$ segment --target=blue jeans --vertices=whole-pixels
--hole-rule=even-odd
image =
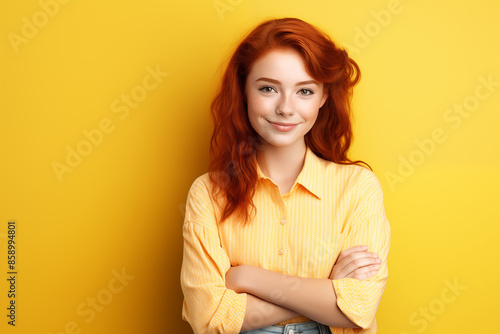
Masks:
[[[240,334],[268,334],[272,333],[293,334],[297,334],[301,333],[306,334],[331,334],[329,327],[315,321],[309,321],[300,323],[288,324],[284,326],[280,326],[274,325],[258,329],[248,331],[240,332]]]

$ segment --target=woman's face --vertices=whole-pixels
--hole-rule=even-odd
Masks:
[[[247,103],[247,110],[250,123],[257,133],[268,143],[275,146],[288,146],[303,139],[304,135],[311,129],[316,120],[319,110],[325,102],[327,96],[323,92],[323,84],[316,81],[306,72],[304,63],[298,52],[292,49],[277,49],[270,52],[252,64],[245,85],[245,92]],[[279,126],[280,122],[289,126]]]

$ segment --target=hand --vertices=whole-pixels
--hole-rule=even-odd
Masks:
[[[241,286],[241,277],[243,269],[243,265],[239,265],[241,266],[231,266],[227,272],[225,276],[225,280],[226,288],[230,289],[238,293],[239,293],[243,292]]]
[[[376,253],[368,252],[366,246],[354,246],[341,252],[332,269],[329,279],[354,278],[360,280],[362,280],[373,276],[379,271],[381,260]]]

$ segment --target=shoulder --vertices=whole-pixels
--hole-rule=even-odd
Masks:
[[[364,196],[368,194],[379,196],[382,196],[382,187],[378,178],[374,172],[368,168],[364,166],[352,164],[340,164],[332,162],[327,162],[326,166],[329,173],[335,176],[335,182],[343,182],[348,190],[358,196]]]
[[[191,184],[188,191],[187,198],[188,203],[195,203],[198,205],[204,204],[205,205],[211,201],[210,191],[208,186],[210,181],[208,172],[195,178]]]
[[[351,187],[353,193],[358,199],[363,198],[366,200],[373,200],[375,201],[383,199],[383,189],[381,184],[376,174],[371,170],[365,167],[357,165],[352,165],[353,171],[353,183]]]
[[[189,193],[193,193],[208,192],[211,183],[208,172],[205,173],[195,178],[190,187],[189,192]]]
[[[363,193],[370,192],[374,192],[381,195],[382,193],[382,187],[380,182],[378,178],[374,172],[369,169],[361,167],[362,169],[359,175],[358,186],[358,190]]]
[[[321,159],[324,171],[327,178],[338,184],[343,183],[350,191],[359,190],[367,185],[374,186],[380,183],[375,173],[365,166],[353,164],[341,164]]]
[[[197,177],[191,184],[187,197],[185,216],[185,222],[191,222],[208,227],[212,227],[215,220],[213,203],[211,193],[209,186],[210,184],[209,174],[208,172]]]

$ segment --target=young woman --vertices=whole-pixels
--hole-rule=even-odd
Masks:
[[[346,157],[352,138],[350,101],[353,87],[360,78],[359,66],[325,34],[310,24],[295,18],[266,20],[249,33],[238,46],[225,70],[220,89],[212,104],[214,130],[211,142],[211,161],[209,171],[196,179],[189,190],[183,227],[184,249],[180,280],[183,293],[182,319],[189,322],[195,333],[376,333],[377,327],[375,316],[388,276],[387,258],[390,244],[390,227],[385,212],[381,185],[372,170]]]

